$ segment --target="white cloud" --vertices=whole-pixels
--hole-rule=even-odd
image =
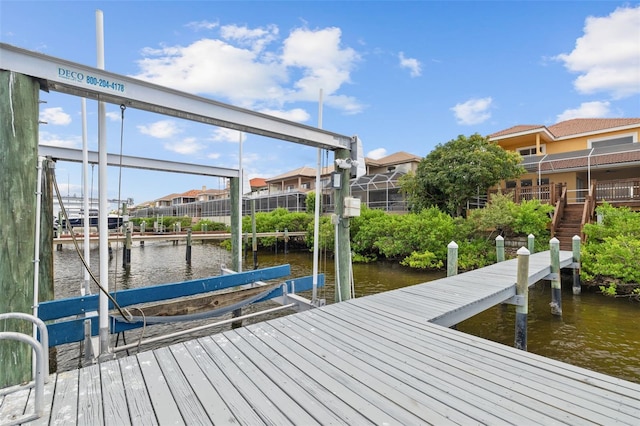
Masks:
[[[164,139],[172,137],[181,132],[180,128],[176,122],[172,120],[161,120],[154,123],[147,125],[141,125],[137,126],[139,131],[143,134],[151,136],[160,139]]]
[[[219,153],[209,153],[208,155],[207,153],[207,158],[215,160],[219,159],[221,156],[221,154]]]
[[[247,135],[237,130],[226,128],[217,127],[213,130],[213,134],[211,140],[218,142],[229,142],[238,143],[241,136],[243,143],[246,139]]]
[[[113,121],[117,121],[121,120],[122,116],[121,112],[111,111],[106,113],[106,117],[110,120]]]
[[[604,101],[595,101],[591,102],[586,102],[581,104],[578,108],[566,110],[557,116],[557,122],[559,122],[576,118],[603,118],[609,116],[610,110],[610,102]]]
[[[277,38],[279,31],[278,27],[274,25],[270,25],[265,28],[261,28],[251,29],[245,26],[227,25],[222,27],[221,28],[221,34],[224,39],[234,41],[238,43],[242,46],[248,46],[252,51],[257,52],[263,51],[265,47]]]
[[[585,22],[584,35],[577,40],[574,50],[568,54],[563,53],[555,57],[562,62],[569,71],[580,74],[574,82],[575,89],[580,93],[589,94],[599,92],[609,93],[613,98],[623,98],[640,93],[640,6],[634,7],[619,7],[607,17],[588,17]]]
[[[342,48],[341,43],[341,29],[333,27],[313,31],[305,28],[295,29],[284,42],[281,59],[284,65],[295,69],[303,74],[294,84],[294,88],[289,95],[289,100],[317,101],[320,89],[323,90],[326,104],[336,107],[349,106],[350,111],[361,108],[353,98],[349,102],[335,94],[344,84],[350,83],[351,72],[360,58],[359,54],[352,48]]]
[[[451,108],[456,118],[457,124],[468,125],[473,125],[482,123],[490,118],[492,114],[489,112],[492,102],[492,97],[485,97],[487,98],[471,99],[463,103],[460,103]]]
[[[72,120],[70,115],[64,112],[61,107],[55,107],[51,108],[46,108],[41,111],[38,119],[52,125],[60,125],[65,126],[71,123]]]
[[[367,157],[373,159],[379,159],[384,157],[387,156],[387,150],[384,148],[378,148],[369,152],[366,156]]]
[[[359,113],[364,107],[357,99],[340,93],[340,89],[350,82],[351,72],[361,57],[354,49],[341,46],[341,30],[335,27],[313,30],[298,28],[291,31],[281,44],[276,45],[280,30],[274,25],[256,28],[232,25],[220,26],[220,39],[204,38],[186,46],[165,46],[142,49],[143,59],[138,61],[140,72],[134,77],[187,92],[214,96],[243,107],[258,110],[285,110],[284,105],[291,102],[310,102],[317,103],[320,89],[324,91],[325,105],[350,113]]]
[[[215,28],[219,26],[219,22],[212,22],[204,20],[202,21],[195,21],[187,23],[185,26],[195,31],[206,30],[210,30]]]
[[[410,77],[416,77],[421,76],[422,71],[421,68],[421,63],[417,59],[413,58],[408,58],[404,56],[404,52],[400,52],[398,56],[399,58],[401,68],[406,68],[410,70]]]
[[[281,110],[264,109],[259,112],[266,114],[291,121],[303,123],[309,120],[310,116],[308,112],[303,109],[299,108],[295,108],[287,111]]]
[[[164,148],[169,151],[175,152],[183,155],[196,154],[206,147],[195,139],[197,138],[186,138],[181,141],[175,142],[169,142],[164,144]]]
[[[59,147],[68,148],[77,148],[81,147],[81,138],[77,136],[67,138],[44,131],[39,131],[39,144]]]

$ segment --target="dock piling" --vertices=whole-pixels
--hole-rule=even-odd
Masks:
[[[500,235],[499,235],[495,238],[496,244],[496,250],[497,262],[501,262],[505,260],[505,253],[504,238]]]
[[[186,250],[186,261],[187,265],[191,265],[192,239],[192,231],[190,227],[187,231]]]
[[[535,237],[533,234],[529,234],[527,238],[528,245],[527,247],[530,253],[531,254],[535,253]]]
[[[123,267],[125,268],[129,268],[131,263],[131,251],[132,241],[131,230],[127,227],[125,234],[125,240],[123,254]]]
[[[518,257],[517,272],[516,295],[520,300],[516,307],[515,332],[515,348],[527,351],[527,328],[528,306],[528,281],[529,269],[530,251],[522,246],[517,252]]]
[[[572,238],[572,242],[573,262],[574,262],[573,269],[573,281],[572,290],[574,295],[578,295],[581,294],[580,266],[580,260],[581,240],[580,236],[576,235]]]
[[[458,245],[453,240],[448,244],[447,269],[447,276],[452,276],[457,275],[458,271]]]
[[[551,272],[551,284],[552,300],[550,304],[552,315],[562,316],[561,286],[559,259],[559,240],[555,237],[550,240]]]

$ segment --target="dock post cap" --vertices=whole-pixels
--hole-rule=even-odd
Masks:
[[[499,240],[505,240],[503,239],[505,238],[500,235],[499,235],[494,239],[498,241]]]
[[[559,244],[559,240],[555,237],[554,237],[550,240],[550,244]]]
[[[517,250],[517,255],[530,255],[530,251],[525,247],[524,246]]]
[[[572,240],[581,240],[581,237],[577,235],[574,235],[572,238]]]
[[[535,238],[535,237],[532,233],[528,235],[528,238]]]
[[[450,248],[458,248],[458,244],[454,241],[451,241],[448,245],[447,247]]]

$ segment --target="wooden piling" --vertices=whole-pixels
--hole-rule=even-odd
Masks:
[[[344,199],[350,196],[350,182],[351,174],[350,169],[337,168],[340,174],[340,188],[336,189],[334,195],[335,204],[334,209],[338,226],[336,230],[336,246],[335,261],[338,265],[336,269],[336,276],[335,301],[344,301],[352,298],[351,285],[352,270],[351,257],[350,234],[350,218],[344,216]],[[334,152],[334,160],[349,159],[351,152],[345,149],[339,149]],[[316,203],[320,202],[321,190],[320,195],[316,195]]]
[[[517,274],[516,291],[516,295],[518,299],[516,306],[515,331],[515,348],[527,351],[527,328],[528,306],[528,289],[529,259],[530,253],[525,247],[521,247],[517,252],[518,258]]]
[[[191,265],[192,245],[192,231],[190,227],[187,231],[186,248],[186,261],[187,265]]]
[[[496,246],[496,250],[497,262],[501,262],[505,260],[505,255],[504,238],[500,235],[499,235],[495,238]]]
[[[142,220],[140,224],[140,234],[142,237],[145,233],[146,225],[146,221],[144,220]],[[140,247],[143,248],[144,248],[144,240],[140,240]]]
[[[581,238],[577,235],[572,238],[572,242],[573,262],[574,262],[573,269],[573,281],[572,290],[574,295],[578,295],[581,294],[580,264]]]
[[[447,261],[447,276],[452,276],[457,275],[458,271],[458,245],[453,240],[447,246],[448,250]]]
[[[550,306],[552,315],[562,316],[561,286],[559,259],[559,240],[555,237],[550,240],[551,272],[551,287],[552,299]]]
[[[535,253],[535,237],[533,234],[529,234],[527,239],[528,243],[528,247],[527,247],[530,253],[531,254]]]
[[[53,250],[52,243],[54,234],[53,227],[53,183],[55,166],[55,162],[48,158],[42,160],[41,164],[42,170],[42,180],[41,189],[42,197],[41,206],[40,239],[39,279],[38,298],[39,302],[54,300],[55,296],[54,290],[53,257]],[[55,346],[49,349],[49,365],[50,371],[44,373],[51,373],[57,371],[57,364],[56,357],[57,351]]]
[[[0,313],[16,312],[31,313],[34,299],[34,282],[35,270],[34,265],[36,214],[37,171],[39,98],[39,84],[36,79],[9,71],[0,70],[0,115],[2,122],[0,129],[0,226],[1,233],[0,266]],[[31,380],[31,347],[20,342],[11,340],[1,340],[0,348],[0,388]],[[4,330],[32,335],[32,324],[27,321],[17,320],[7,320],[0,325]]]
[[[131,254],[132,240],[131,231],[128,227],[125,232],[125,239],[123,253],[123,267],[125,268],[129,268],[131,263]]]

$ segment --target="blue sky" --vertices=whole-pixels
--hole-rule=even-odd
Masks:
[[[116,73],[143,78],[158,84],[314,126],[318,125],[318,92],[323,89],[323,129],[361,137],[366,155],[376,159],[401,150],[424,157],[438,144],[472,133],[487,135],[518,124],[551,124],[571,118],[640,117],[640,2],[597,1],[447,1],[254,1],[74,1],[64,2],[0,1],[0,41],[89,66],[96,66],[95,10],[104,11],[105,69]],[[134,110],[125,111],[123,154],[234,168],[238,166],[238,132]],[[247,177],[271,177],[302,166],[316,166],[317,149],[247,134],[243,137],[243,162]],[[82,148],[81,100],[68,95],[41,92],[41,114],[40,143]],[[224,188],[222,179],[123,169],[120,197],[140,203],[172,193],[201,188]],[[81,195],[81,166],[60,162],[57,167],[61,192]],[[120,153],[120,108],[109,104],[108,151]],[[97,150],[97,103],[87,101],[89,149]],[[109,168],[109,197],[118,197],[119,170]],[[93,193],[98,194],[96,168]]]

